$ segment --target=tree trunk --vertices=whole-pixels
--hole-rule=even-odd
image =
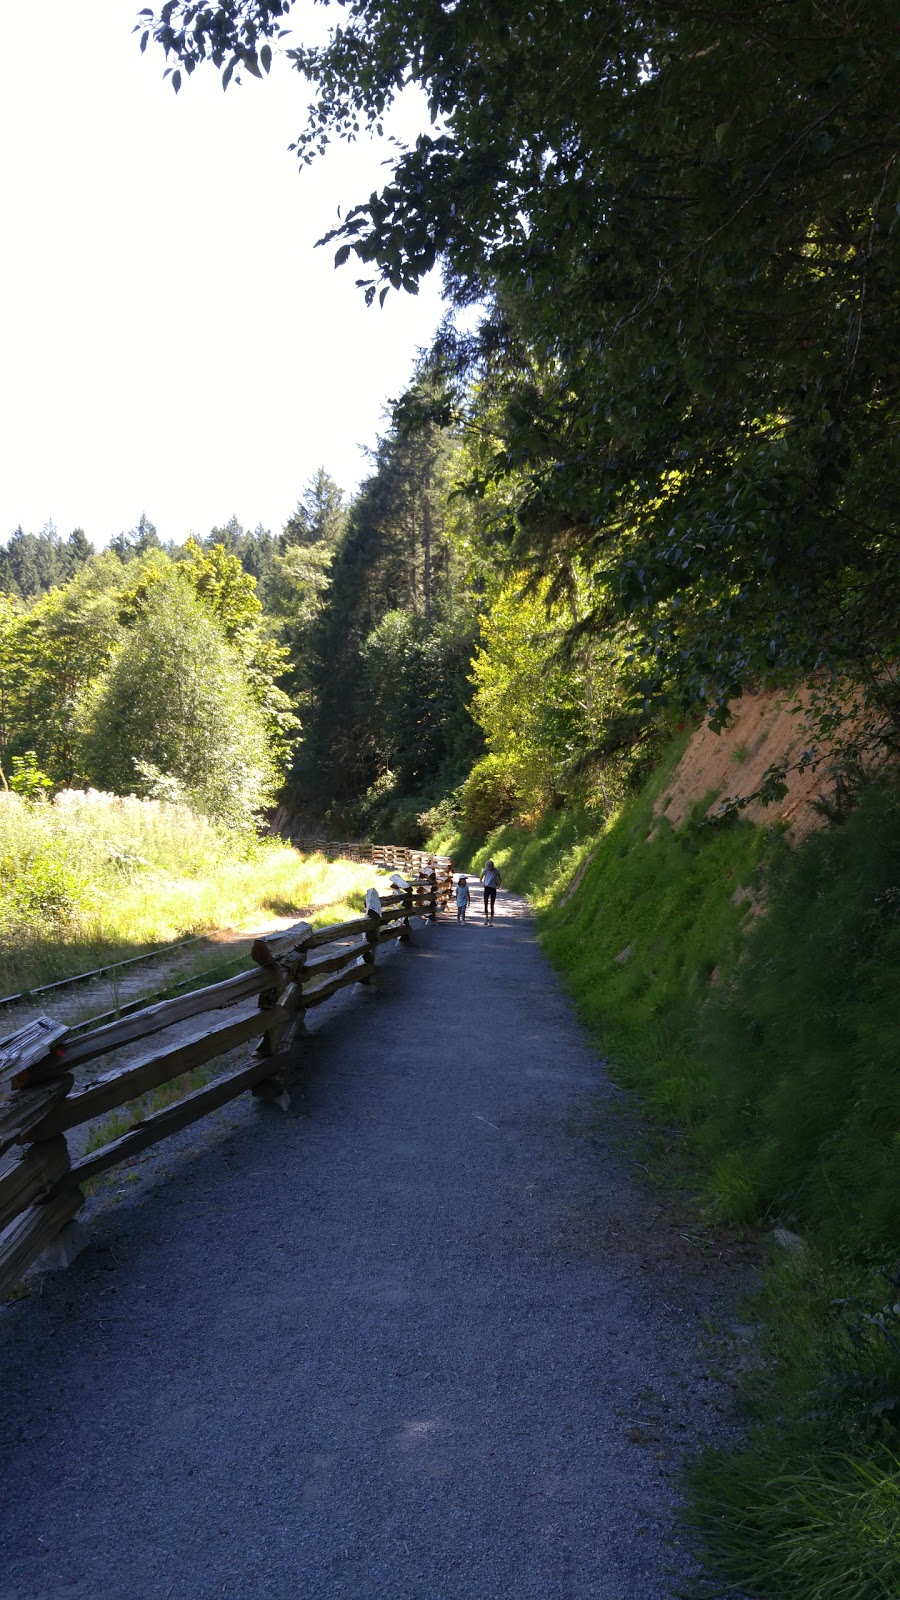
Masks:
[[[432,567],[432,517],[431,494],[431,422],[426,427],[425,477],[424,484],[423,514],[424,530],[424,576],[425,616],[426,622],[430,622],[431,615]]]

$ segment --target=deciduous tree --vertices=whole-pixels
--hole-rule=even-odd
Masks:
[[[246,827],[271,796],[275,771],[264,719],[247,686],[241,664],[205,606],[175,574],[168,574],[151,587],[141,614],[130,629],[93,703],[85,744],[86,761],[94,783],[119,793],[149,793],[160,777],[175,780],[196,808],[231,825]]]
[[[649,692],[718,705],[761,677],[832,671],[859,677],[900,730],[900,709],[886,669],[898,648],[900,476],[896,453],[900,328],[897,210],[900,198],[894,7],[886,0],[798,0],[798,4],[607,0],[569,8],[554,1],[447,5],[432,0],[348,0],[328,43],[291,50],[315,97],[297,152],[306,160],[330,140],[376,124],[407,81],[422,86],[434,127],[396,155],[382,187],[344,216],[334,235],[338,260],[355,259],[367,295],[414,287],[438,260],[458,304],[486,301],[492,309],[480,335],[452,353],[491,374],[506,403],[481,480],[516,474],[516,557],[553,581],[557,554],[600,577],[594,610],[580,624],[602,633],[612,618],[631,618]],[[147,18],[147,29],[188,72],[209,58],[225,76],[267,70],[269,45],[291,8],[282,0],[182,0]]]

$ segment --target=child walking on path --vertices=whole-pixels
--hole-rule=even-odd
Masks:
[[[494,865],[493,861],[489,859],[480,876],[484,890],[484,916],[489,923],[493,922],[497,888],[501,886],[501,875]]]
[[[464,923],[466,915],[466,910],[471,901],[471,897],[466,878],[461,876],[458,882],[456,891],[457,921]]]

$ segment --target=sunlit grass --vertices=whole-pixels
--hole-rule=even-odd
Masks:
[[[700,1480],[701,1494],[690,1519],[721,1579],[757,1600],[895,1600],[900,1591],[900,1462],[885,1451],[876,1460],[859,1460],[840,1454],[802,1458],[790,1465],[774,1443],[764,1456],[742,1455],[740,1471],[723,1466],[721,1458],[710,1459]]]
[[[53,804],[26,802],[16,795],[0,794],[0,992],[20,991],[184,938],[213,931],[258,931],[281,919],[306,917],[318,923],[341,920],[359,913],[365,889],[375,881],[372,866],[305,856],[280,841],[251,841],[219,828],[184,806],[73,791],[59,796]]]

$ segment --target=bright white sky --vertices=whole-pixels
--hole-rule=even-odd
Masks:
[[[175,97],[155,47],[142,56],[132,28],[142,0],[43,0],[29,7],[27,49],[17,50],[0,92],[3,339],[0,387],[0,542],[20,524],[36,532],[51,518],[64,536],[79,525],[98,546],[148,513],[163,539],[204,532],[235,513],[244,524],[280,528],[319,463],[349,490],[367,473],[363,451],[384,428],[383,404],[405,388],[419,349],[428,345],[442,314],[436,273],[416,298],[391,294],[383,310],[365,307],[352,262],[335,272],[332,247],[314,250],[314,242],[336,222],[336,211],[364,198],[379,183],[387,148],[340,146],[302,172],[286,148],[301,128],[308,91],[282,58],[263,82],[248,79],[224,93],[214,70],[196,73]],[[426,122],[420,101],[411,99],[393,130],[410,137]]]

